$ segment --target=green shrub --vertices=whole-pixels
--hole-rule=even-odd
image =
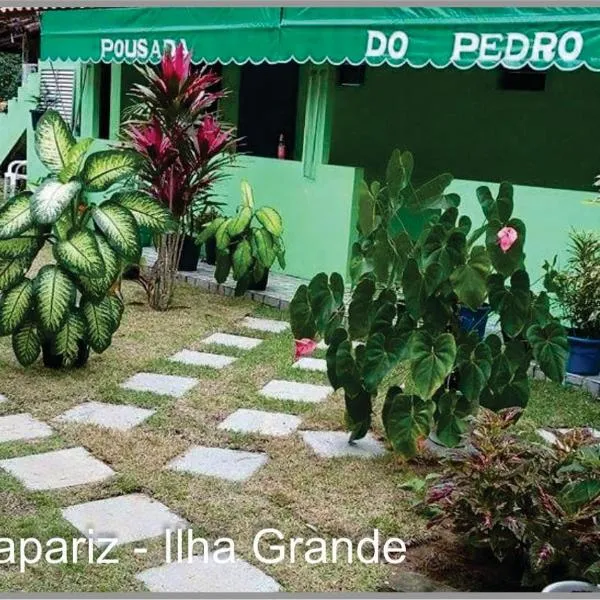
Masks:
[[[467,543],[476,548],[489,548],[499,561],[510,560],[523,565],[523,584],[541,585],[564,578],[586,578],[600,584],[600,446],[587,430],[574,430],[567,434],[559,434],[556,447],[536,441],[518,431],[513,426],[521,410],[508,409],[498,413],[482,410],[476,419],[467,450],[455,451],[448,457],[442,477],[429,489],[426,504],[435,506],[439,512],[434,522],[450,525]]]
[[[17,95],[17,90],[21,82],[21,58],[19,54],[0,52],[0,100],[9,100]]]

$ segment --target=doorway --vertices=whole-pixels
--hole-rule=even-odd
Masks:
[[[299,79],[299,65],[294,62],[278,65],[245,65],[241,68],[239,102],[238,134],[242,139],[238,146],[241,151],[252,155],[276,158],[280,135],[283,135],[286,148],[286,158],[293,159],[295,144]]]

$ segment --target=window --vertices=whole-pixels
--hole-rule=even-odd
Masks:
[[[99,86],[98,107],[99,105],[98,130],[98,134],[101,139],[109,139],[110,135],[111,82],[112,64],[100,63]]]
[[[513,91],[544,91],[546,82],[546,71],[536,71],[529,67],[525,67],[515,70],[509,69],[501,67],[498,87],[502,90]]]
[[[337,70],[337,82],[339,86],[350,87],[359,87],[365,83],[366,66],[363,64],[355,66],[348,64],[341,64]]]

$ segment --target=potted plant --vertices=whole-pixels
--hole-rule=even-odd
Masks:
[[[43,98],[39,95],[35,95],[30,98],[35,102],[35,107],[30,110],[32,128],[35,130],[41,118],[47,110],[54,107],[57,103],[57,99],[54,97],[46,94]]]
[[[290,305],[291,330],[299,344],[313,349],[315,340],[322,337],[327,345],[327,374],[333,389],[344,389],[347,425],[351,442],[365,436],[371,427],[374,402],[382,384],[404,362],[410,383],[406,390],[390,380],[381,415],[388,440],[396,451],[406,457],[414,456],[432,430],[444,445],[453,447],[460,443],[470,417],[481,406],[496,410],[509,406],[526,406],[530,394],[527,370],[533,358],[553,381],[563,381],[567,352],[566,332],[550,311],[547,292],[533,293],[524,263],[525,224],[513,217],[513,188],[507,183],[501,184],[495,197],[486,186],[476,191],[485,218],[482,226],[473,230],[470,217],[459,215],[460,196],[445,192],[453,177],[445,173],[418,187],[412,183],[413,154],[396,150],[388,163],[385,182],[362,183],[359,198],[359,239],[351,248],[350,273],[352,284],[350,301],[346,299],[344,280],[340,274],[318,273],[309,284],[299,286]],[[476,316],[478,309],[487,312],[486,300],[490,311],[498,315],[504,336],[491,334],[483,338],[465,324],[460,312],[467,306]],[[423,223],[421,231],[411,235],[406,215]]]
[[[276,259],[281,268],[285,270],[285,249],[282,237],[283,227],[281,216],[275,209],[268,207],[255,208],[252,190],[247,181],[241,183],[242,199],[234,217],[218,217],[206,226],[197,238],[197,243],[202,244],[214,236],[217,250],[215,278],[218,283],[223,283],[231,271],[236,284],[235,295],[241,295],[247,290],[265,290],[267,285],[269,270]]]
[[[581,375],[595,375],[600,373],[600,235],[592,232],[572,231],[570,235],[570,244],[568,250],[568,257],[565,269],[558,271],[546,264],[547,278],[550,279],[556,302],[561,310],[563,319],[569,324],[569,356],[566,370],[570,373]]]
[[[119,325],[124,306],[120,294],[119,285],[122,269],[126,264],[138,261],[140,254],[140,226],[144,225],[156,231],[166,231],[170,223],[170,213],[143,192],[117,192],[99,203],[96,196],[135,174],[139,164],[137,153],[130,149],[112,149],[88,154],[92,138],[76,141],[71,131],[58,112],[49,109],[41,118],[35,132],[35,149],[42,163],[50,172],[33,191],[21,192],[9,200],[0,210],[0,335],[11,335],[13,350],[18,361],[25,366],[32,364],[42,351],[44,363],[47,367],[84,366],[91,349],[99,353],[107,349]],[[46,243],[52,247],[54,263],[43,266],[35,276],[27,277],[32,261]]]

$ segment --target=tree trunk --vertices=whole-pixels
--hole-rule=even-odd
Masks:
[[[183,245],[184,235],[179,231],[176,233],[165,234],[160,237],[157,260],[151,269],[147,291],[148,301],[150,307],[156,310],[163,311],[169,308],[172,300],[177,269]]]

